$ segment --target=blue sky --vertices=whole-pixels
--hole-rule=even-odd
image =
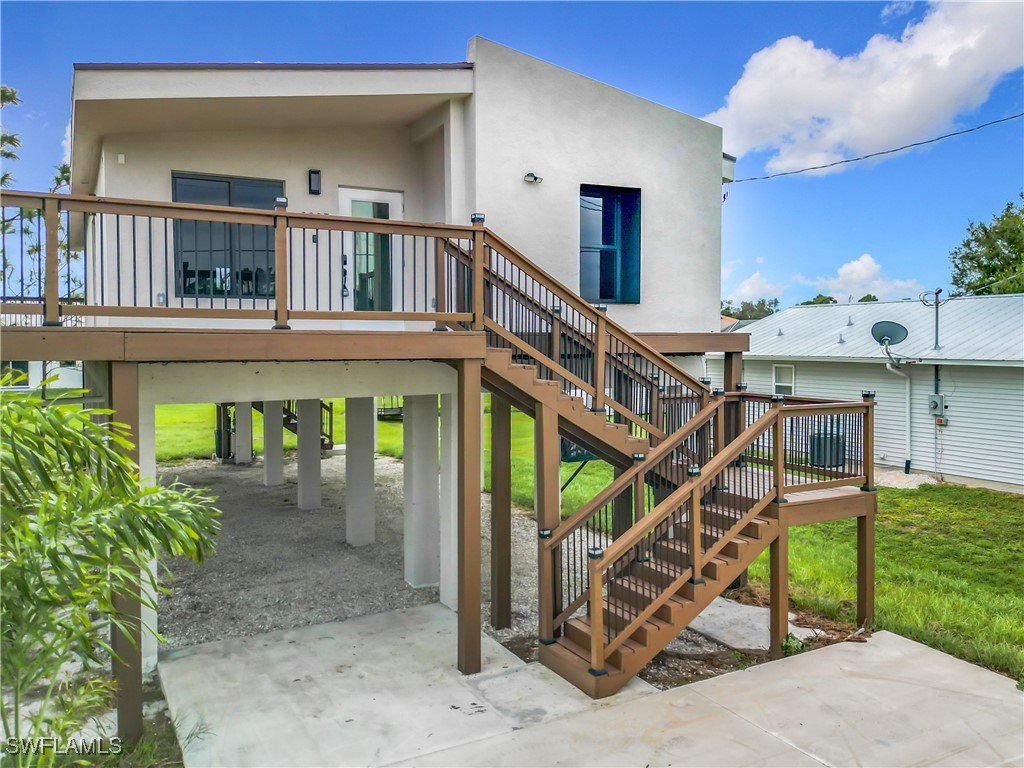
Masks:
[[[475,33],[679,110],[725,125],[725,150],[739,155],[738,179],[882,150],[1024,112],[1024,33],[1020,3],[775,3],[771,2],[599,3],[99,3],[1,2],[0,71],[4,83],[20,89],[23,106],[4,110],[4,128],[22,134],[21,160],[11,166],[18,188],[42,189],[62,155],[74,62],[181,61],[345,62],[456,61],[464,59],[467,40]],[[839,171],[730,185],[723,209],[723,296],[741,299],[774,294],[785,307],[823,291],[844,300],[868,292],[895,299],[949,284],[949,251],[962,240],[968,221],[988,220],[1024,188],[1024,121],[1017,120],[886,158],[847,165]]]

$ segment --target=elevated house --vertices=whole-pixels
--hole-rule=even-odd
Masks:
[[[792,307],[737,329],[749,335],[750,349],[744,356],[742,377],[751,389],[791,396],[847,398],[869,389],[876,392],[874,459],[877,464],[931,475],[940,479],[1024,493],[1024,294],[959,297],[942,301],[938,310],[917,300]],[[896,322],[907,330],[907,339],[891,347],[889,356],[870,334],[877,322]],[[722,354],[707,357],[708,374],[714,384],[722,385],[725,363]]]
[[[35,227],[39,249],[26,257],[16,237],[4,239],[4,257],[28,270],[6,276],[3,316],[31,319],[2,333],[5,359],[84,360],[87,387],[134,428],[141,474],[155,476],[154,407],[160,403],[234,403],[236,439],[255,403],[265,414],[264,482],[282,483],[282,402],[291,401],[298,434],[298,505],[320,506],[321,400],[346,397],[346,539],[354,547],[374,541],[373,398],[404,396],[405,461],[404,576],[411,586],[439,585],[440,601],[458,614],[457,666],[467,675],[481,669],[481,393],[492,393],[491,624],[510,625],[510,408],[535,418],[540,661],[594,697],[616,692],[767,547],[773,552],[773,651],[779,654],[786,631],[788,527],[828,519],[858,517],[858,621],[871,619],[873,566],[872,399],[793,402],[737,388],[746,335],[719,333],[720,185],[732,170],[717,127],[477,37],[464,63],[435,65],[79,65],[75,69],[71,195],[4,192],[5,219]],[[566,439],[614,466],[617,478],[579,511],[562,519],[559,486],[560,439]],[[139,731],[141,670],[157,658],[149,639],[140,652],[118,634],[119,726],[127,737]],[[724,391],[698,379],[702,354],[724,353]],[[822,454],[814,441],[825,418],[845,434],[844,451]],[[125,596],[125,615],[140,616],[140,604]]]

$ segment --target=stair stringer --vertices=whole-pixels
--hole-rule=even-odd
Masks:
[[[534,416],[538,402],[550,407],[558,414],[559,433],[613,465],[624,467],[632,466],[634,454],[648,452],[649,440],[631,435],[627,425],[609,422],[604,411],[590,411],[582,399],[564,394],[557,382],[537,378],[534,366],[518,366],[512,363],[512,350],[489,347],[482,373],[484,388],[510,400],[521,411]]]
[[[552,644],[539,646],[539,661],[593,698],[604,698],[617,692],[688,626],[713,600],[721,595],[779,535],[779,521],[762,515],[757,518],[758,538],[748,538],[739,558],[721,553],[715,558],[718,562],[713,570],[707,563],[703,570],[704,584],[686,584],[654,615],[655,621],[646,623],[629,638],[630,642],[611,654],[604,674],[596,675],[590,671],[589,625],[587,621],[573,620],[576,624]],[[575,634],[575,639],[585,639],[585,646],[573,641],[569,634]]]

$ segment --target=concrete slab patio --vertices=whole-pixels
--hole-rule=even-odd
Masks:
[[[492,640],[484,638],[484,672],[465,678],[454,669],[454,615],[439,605],[430,605],[345,621],[189,647],[165,654],[159,669],[170,711],[182,735],[200,723],[206,733],[184,746],[186,766],[428,765],[469,766],[505,765],[570,766],[601,765],[985,765],[1018,766],[1024,764],[1024,704],[1011,680],[890,633],[878,632],[867,642],[840,644],[661,693],[637,680],[616,696],[595,703],[541,665],[524,663]]]

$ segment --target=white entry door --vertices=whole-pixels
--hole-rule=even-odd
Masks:
[[[402,263],[399,238],[390,235],[346,232],[344,243],[344,284],[347,296],[346,309],[358,311],[387,312],[401,310]],[[361,218],[403,220],[403,192],[397,192],[339,187],[339,210],[341,215]]]

